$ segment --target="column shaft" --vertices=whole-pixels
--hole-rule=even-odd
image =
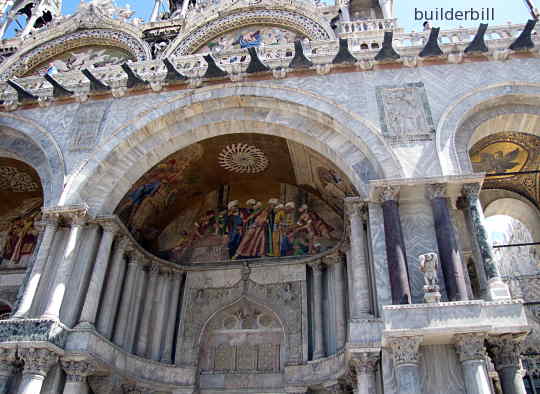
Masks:
[[[147,272],[143,270],[142,264],[138,269],[136,282],[130,307],[130,324],[128,324],[126,337],[124,349],[129,352],[134,352],[135,337],[140,326],[140,317],[142,310],[142,300],[148,277]]]
[[[476,238],[472,245],[480,250],[475,254],[481,257],[486,277],[488,281],[487,286],[487,298],[493,301],[511,298],[508,286],[502,281],[499,269],[496,261],[488,231],[485,225],[485,219],[478,195],[480,188],[479,184],[466,184],[463,189],[466,197],[466,205],[468,212],[467,216],[470,221],[469,226],[472,230],[472,236]]]
[[[153,9],[151,15],[150,21],[152,22],[157,21],[159,13],[159,9],[161,5],[161,1],[163,0],[155,0]]]
[[[53,241],[58,228],[58,218],[49,216],[45,222],[45,228],[42,240],[28,281],[22,295],[18,308],[14,313],[13,318],[21,319],[26,317],[32,305],[35,296],[48,259]]]
[[[130,261],[127,266],[127,271],[122,294],[119,300],[119,310],[114,331],[113,342],[123,348],[126,335],[127,328],[130,321],[130,308],[137,277],[137,271],[138,265],[136,256],[132,255],[130,257]]]
[[[322,270],[323,268],[321,263],[314,263],[309,265],[312,269],[313,277],[312,291],[313,290],[312,304],[313,312],[313,333],[314,339],[313,360],[324,357],[325,355],[323,332],[322,296]]]
[[[445,283],[449,301],[462,301],[468,299],[467,292],[467,288],[461,258],[453,225],[448,207],[448,198],[445,197],[446,193],[446,186],[442,184],[428,185],[428,196],[431,201],[433,215],[441,266],[445,279]]]
[[[182,277],[183,273],[179,272],[173,272],[170,279],[171,283],[171,289],[170,302],[166,303],[169,308],[168,317],[166,325],[166,330],[164,340],[163,353],[161,357],[161,362],[166,363],[172,363],[173,357],[173,349],[174,335],[176,327],[177,315],[179,307],[178,304],[180,302],[180,293],[182,285]]]
[[[411,304],[411,293],[410,289],[406,254],[397,200],[398,188],[387,187],[382,191],[381,196],[383,200],[382,206],[384,222],[386,249],[391,288],[392,300],[393,304]]]
[[[81,315],[80,322],[89,324],[93,326],[95,323],[104,281],[109,261],[111,249],[117,227],[111,223],[107,223],[103,225],[104,230],[98,251],[91,278],[85,299],[85,301]]]
[[[151,318],[154,308],[155,294],[157,290],[157,283],[159,275],[159,267],[157,264],[153,264],[150,268],[148,288],[146,290],[143,308],[141,314],[141,319],[137,342],[136,345],[136,354],[145,358],[149,342],[148,334],[150,331],[150,327],[153,322]],[[152,335],[156,334],[154,331]]]
[[[172,305],[170,298],[170,293],[171,282],[170,277],[170,273],[164,273],[159,279],[158,291],[156,293],[156,299],[154,303],[155,317],[153,320],[153,327],[152,331],[153,335],[150,336],[149,350],[147,353],[147,357],[155,361],[159,361],[162,342],[166,327],[167,322],[165,314],[166,312],[166,307]]]
[[[335,275],[336,283],[335,281],[336,297],[336,320],[337,324],[336,331],[336,336],[337,350],[341,350],[345,346],[346,340],[346,328],[347,324],[346,320],[345,305],[346,300],[345,300],[344,277],[344,264],[341,262],[333,265],[333,269],[335,270]]]
[[[80,213],[74,214],[68,241],[64,253],[63,258],[60,262],[53,283],[52,292],[49,296],[47,306],[44,313],[42,314],[42,318],[47,318],[58,319],[66,291],[68,282],[70,278],[76,260],[81,238],[81,234],[85,219],[85,216],[80,215]]]
[[[102,299],[100,313],[97,319],[97,330],[107,338],[111,338],[112,333],[117,312],[119,306],[120,294],[122,287],[122,283],[126,271],[125,252],[128,241],[128,239],[124,237],[117,242],[111,264],[109,276],[106,281],[106,285]]]
[[[366,250],[366,236],[364,226],[363,210],[365,206],[363,202],[355,198],[346,198],[346,207],[349,218],[350,232],[350,253],[347,254],[349,258],[347,262],[350,268],[352,280],[351,283],[351,319],[364,319],[369,315],[372,310],[372,306],[370,302],[370,282],[367,268],[368,260]]]
[[[57,363],[58,359],[56,354],[46,349],[38,348],[21,348],[18,353],[20,358],[24,360],[24,366],[22,380],[19,386],[18,394],[39,394],[41,391],[45,377],[52,366]]]

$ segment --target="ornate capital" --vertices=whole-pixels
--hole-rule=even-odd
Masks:
[[[395,201],[399,200],[399,196],[400,188],[399,186],[392,186],[388,185],[383,187],[377,188],[376,193],[381,202],[391,201]]]
[[[27,348],[23,348],[18,351],[19,356],[24,362],[24,368],[23,373],[28,374],[46,376],[50,368],[58,362],[58,355],[52,351],[44,348],[37,348],[29,347]]]
[[[526,334],[506,334],[498,336],[492,336],[488,337],[487,344],[488,352],[493,361],[496,371],[511,367],[521,369],[521,351],[523,339],[526,337]]]
[[[0,376],[11,375],[14,369],[14,364],[16,360],[16,352],[15,348],[0,348]]]
[[[95,373],[96,369],[95,365],[89,361],[71,360],[62,360],[62,366],[67,376],[67,380],[73,382],[85,382],[87,377]]]
[[[428,200],[431,200],[437,198],[446,198],[447,196],[447,184],[438,183],[436,184],[432,184],[426,185],[426,196]]]
[[[323,386],[325,390],[329,393],[334,394],[339,394],[343,393],[343,389],[340,383],[336,381],[330,381],[332,382],[325,383]]]
[[[358,215],[362,218],[363,218],[365,209],[367,208],[367,202],[362,200],[358,197],[347,197],[344,199],[345,203],[345,211],[348,216],[351,216]]]
[[[343,260],[339,253],[332,253],[332,254],[325,256],[322,259],[324,264],[327,265],[339,264],[343,262]]]
[[[463,193],[466,197],[476,197],[479,195],[481,188],[479,184],[477,183],[472,183],[468,184],[464,184],[462,189]]]
[[[454,337],[455,343],[456,352],[461,362],[472,360],[484,360],[486,356],[486,352],[484,344],[486,336],[485,333],[467,333],[465,334],[459,334]]]
[[[149,272],[150,270],[150,275],[158,277],[160,270],[160,265],[157,263],[153,263],[150,265]]]
[[[376,372],[380,355],[378,352],[362,352],[358,353],[353,353],[350,361],[353,368],[357,375],[366,375],[373,374]]]
[[[105,222],[99,222],[100,226],[102,227],[104,232],[112,233],[113,235],[117,233],[118,232],[120,228],[118,224],[113,221],[109,221]]]
[[[407,336],[405,337],[394,338],[390,340],[390,345],[392,349],[393,355],[394,367],[406,364],[418,364],[420,360],[419,347],[423,340],[423,336]]]
[[[119,248],[124,251],[126,251],[130,243],[130,238],[124,235],[122,235],[117,238],[117,242],[118,248]]]
[[[314,275],[322,275],[322,272],[324,268],[323,264],[320,262],[313,262],[315,263],[310,263],[308,264],[310,268],[311,268]]]

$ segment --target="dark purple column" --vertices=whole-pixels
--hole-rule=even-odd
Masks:
[[[463,266],[458,248],[457,241],[448,206],[448,199],[446,196],[446,185],[442,184],[433,184],[427,186],[427,195],[431,202],[436,234],[441,266],[444,276],[447,293],[449,301],[462,301],[468,299],[466,284],[463,270]]]
[[[407,266],[406,254],[397,201],[400,188],[388,186],[382,189],[380,193],[380,197],[382,201],[387,258],[393,304],[411,304],[411,296]]]

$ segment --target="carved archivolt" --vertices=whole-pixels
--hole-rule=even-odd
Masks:
[[[287,10],[267,9],[252,9],[254,10],[244,11],[228,15],[198,27],[187,35],[185,35],[172,45],[172,53],[177,56],[188,55],[196,52],[199,48],[212,39],[219,36],[228,31],[251,25],[273,25],[288,28],[304,35],[311,40],[328,40],[333,38],[326,27],[308,17],[297,12]]]
[[[1,79],[7,79],[14,75],[19,76],[23,75],[45,61],[70,50],[81,47],[94,45],[115,47],[123,49],[127,51],[138,61],[143,61],[149,58],[148,52],[141,41],[125,32],[105,29],[96,29],[80,31],[57,38],[26,53],[0,74]]]

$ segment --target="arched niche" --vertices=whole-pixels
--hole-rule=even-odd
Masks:
[[[357,195],[356,189],[341,171],[322,155],[307,147],[285,138],[253,133],[232,133],[197,142],[170,155],[155,165],[134,183],[114,211],[138,241],[152,253],[167,260],[183,264],[205,263],[241,259],[286,257],[304,257],[324,252],[335,248],[343,236],[344,198]]]
[[[232,305],[215,313],[207,323],[201,337],[199,359],[199,368],[202,387],[216,379],[211,376],[233,373],[238,374],[281,374],[287,360],[285,330],[279,318],[271,309],[243,297]],[[265,386],[259,382],[254,381],[252,385]]]

